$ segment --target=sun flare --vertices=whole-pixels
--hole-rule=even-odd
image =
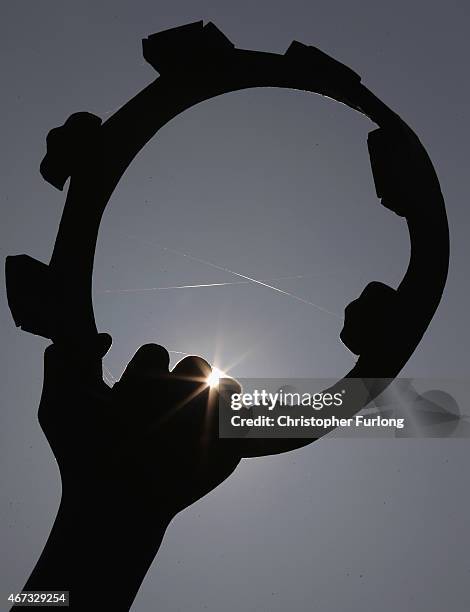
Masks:
[[[226,377],[226,373],[218,368],[213,366],[211,374],[208,376],[207,381],[208,385],[212,388],[217,387],[220,379]]]

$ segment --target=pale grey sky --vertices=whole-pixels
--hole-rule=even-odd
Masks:
[[[156,341],[177,352],[198,353],[240,377],[337,376],[349,370],[353,359],[337,338],[342,324],[336,316],[258,285],[244,284],[154,291],[113,293],[108,290],[235,282],[241,278],[195,260],[201,259],[257,279],[280,279],[272,284],[337,314],[373,279],[397,285],[407,265],[408,245],[404,222],[381,207],[375,198],[365,141],[372,124],[346,107],[301,92],[254,90],[227,95],[195,107],[168,124],[137,158],[115,192],[102,224],[95,271],[95,305],[100,330],[112,333],[115,342],[105,364],[116,378],[140,343]],[[213,21],[238,47],[283,52],[293,39],[317,46],[360,72],[365,83],[408,122],[420,136],[436,166],[448,208],[452,253],[449,280],[440,309],[405,371],[410,377],[468,378],[468,157],[468,4],[462,1],[266,2],[113,1],[73,3],[46,0],[8,3],[1,10],[2,120],[1,256],[23,252],[48,261],[65,197],[41,180],[38,169],[45,150],[45,134],[75,111],[88,110],[105,118],[157,76],[142,58],[141,39],[154,32],[200,19]],[[175,519],[132,609],[195,612],[352,611],[463,612],[469,608],[470,537],[466,524],[470,511],[467,465],[470,457],[467,440],[342,440],[324,440],[290,455],[243,462],[230,480]],[[47,537],[60,494],[57,468],[35,418],[41,386],[43,340],[16,331],[7,307],[2,275],[0,296],[2,409],[0,415],[2,484],[0,596],[21,588]]]

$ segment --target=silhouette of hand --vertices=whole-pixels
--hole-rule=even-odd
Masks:
[[[163,347],[153,344],[144,345],[136,353],[128,365],[120,381],[111,389],[102,381],[100,360],[110,346],[110,337],[101,333],[95,355],[86,357],[81,350],[72,350],[53,345],[46,350],[44,387],[39,410],[39,421],[60,466],[64,498],[74,502],[86,495],[98,505],[109,507],[141,521],[146,517],[155,519],[156,514],[169,522],[174,515],[213,489],[233,472],[241,457],[237,440],[218,439],[219,400],[223,404],[227,393],[240,392],[240,386],[232,379],[222,379],[217,389],[206,382],[212,371],[208,363],[198,357],[186,357],[169,373],[169,354]]]
[[[212,370],[205,361],[196,357],[186,357],[169,373],[169,353],[161,346],[149,344],[140,348],[128,365],[120,381],[112,389],[103,382],[100,361],[111,345],[111,338],[106,334],[99,334],[90,342],[54,344],[46,349],[44,383],[38,418],[59,465],[63,488],[60,508],[46,546],[25,587],[31,590],[57,589],[70,591],[75,610],[99,609],[128,610],[159,547],[166,529],[175,514],[209,492],[231,474],[241,459],[239,440],[218,439],[218,415],[231,393],[240,392],[239,384],[231,379],[221,380],[218,388],[211,388],[206,381]]]

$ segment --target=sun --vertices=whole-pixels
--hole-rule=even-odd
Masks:
[[[207,384],[212,388],[217,387],[219,383],[220,378],[222,378],[226,377],[226,373],[218,368],[213,366],[211,374],[208,376],[207,380]]]

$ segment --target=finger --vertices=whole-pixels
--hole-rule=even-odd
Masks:
[[[163,347],[157,344],[149,343],[139,348],[127,366],[120,380],[122,382],[137,380],[142,379],[157,378],[162,376],[168,374],[170,357],[168,351]]]
[[[202,358],[195,356],[188,356],[177,363],[172,372],[173,376],[183,379],[196,382],[207,382],[208,379],[212,371],[210,364]]]
[[[241,385],[236,379],[231,377],[226,376],[219,379],[218,388],[219,386],[219,393],[223,393],[227,395],[237,393],[241,393],[242,389]]]
[[[46,348],[44,355],[44,380],[38,416],[41,426],[48,436],[51,427],[59,427],[64,426],[68,429],[79,426],[87,420],[91,412],[96,420],[97,409],[108,405],[110,389],[103,382],[101,374],[101,361],[98,355],[99,351],[110,345],[111,337],[104,333],[101,347],[90,344],[88,353],[81,347],[71,344],[53,344]]]
[[[146,344],[139,348],[127,366],[119,381],[112,387],[113,399],[113,415],[119,425],[126,428],[128,434],[144,429],[158,416],[160,418],[168,404],[168,391],[166,383],[168,379],[169,355],[165,348],[156,344]]]
[[[218,410],[222,411],[229,416],[233,412],[232,407],[233,400],[239,400],[241,395],[242,390],[241,386],[237,380],[233,378],[226,377],[219,380],[217,389],[218,393],[217,402],[218,400]]]
[[[101,360],[108,351],[112,344],[112,337],[106,332],[84,341],[79,338],[72,338],[66,341],[56,342],[46,348],[44,355],[44,386],[49,388],[52,384],[57,387],[69,385],[71,374],[83,386],[97,383],[102,381],[101,366]]]
[[[171,395],[171,403],[173,407],[171,411],[171,425],[179,430],[179,436],[188,436],[197,440],[206,421],[210,400],[210,387],[208,381],[212,370],[208,362],[199,357],[189,356],[179,361],[171,373],[169,379],[170,383],[169,388]]]
[[[211,367],[208,362],[201,358],[196,356],[188,356],[178,362],[171,373],[171,377],[174,394],[174,401],[177,408],[178,419],[184,419],[189,430],[202,424],[205,419],[209,400],[209,378],[212,372]],[[190,406],[190,410],[186,409]]]
[[[243,406],[242,411],[243,417],[250,418],[254,415],[251,407],[244,407],[241,401],[242,397],[242,388],[239,382],[233,378],[223,378],[219,380],[217,415],[218,438],[219,437],[223,447],[230,449],[230,452],[236,452],[238,435],[241,438],[247,435],[249,431],[248,427],[243,427],[237,428],[237,438],[231,439],[227,436],[233,435],[234,429],[231,424],[231,419],[235,414],[239,414],[240,406]]]

